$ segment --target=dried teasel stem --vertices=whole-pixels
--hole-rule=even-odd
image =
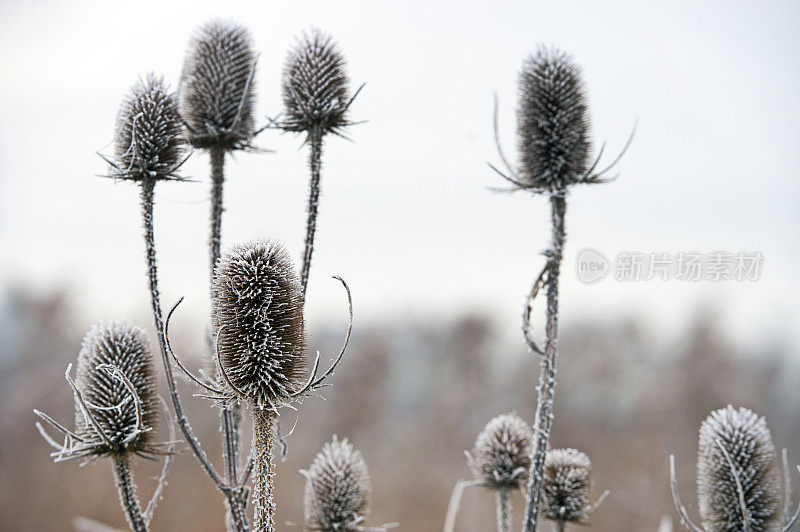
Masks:
[[[120,503],[125,511],[127,521],[130,527],[133,532],[147,532],[148,528],[147,523],[143,515],[140,503],[136,494],[136,487],[129,466],[129,461],[127,456],[123,454],[114,455],[113,462],[113,469],[114,477],[118,492]]]
[[[511,528],[511,509],[510,494],[508,489],[498,489],[496,495],[497,528],[497,532],[509,532]]]
[[[252,454],[253,458],[253,506],[254,510],[253,525],[255,531],[262,532],[273,532],[275,528],[275,515],[274,484],[275,468],[273,459],[274,447],[274,438],[273,427],[275,414],[272,410],[253,406],[251,410],[253,425]]]
[[[304,297],[307,287],[313,251],[320,192],[320,176],[323,138],[323,134],[321,130],[315,128],[309,135],[308,141],[310,146],[309,161],[310,178],[308,206],[304,251],[301,275],[301,282]]]
[[[566,236],[565,227],[566,200],[563,194],[553,193],[550,197],[551,206],[552,240],[551,248],[548,253],[547,308],[546,333],[544,354],[541,358],[537,408],[534,429],[535,436],[534,449],[529,479],[524,526],[526,532],[535,532],[539,511],[544,465],[548,448],[553,418],[553,412],[557,371],[556,361],[557,355],[558,308],[558,281],[563,250]]]

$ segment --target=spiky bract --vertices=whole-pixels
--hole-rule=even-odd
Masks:
[[[590,124],[581,70],[570,55],[555,49],[540,47],[536,54],[529,57],[524,62],[519,80],[518,135],[520,160],[519,178],[526,188],[536,192],[564,191],[569,185],[580,182],[588,169],[590,148],[589,131]]]
[[[557,521],[579,523],[583,522],[587,519],[591,512],[592,503],[590,498],[593,487],[591,476],[591,461],[585,453],[571,448],[564,449],[552,449],[546,453],[542,487],[542,503],[543,514],[549,519]]]
[[[712,412],[702,424],[699,433],[697,472],[697,487],[699,510],[706,528],[710,532],[745,530],[744,518],[735,477],[728,461],[720,446],[726,450],[738,476],[744,497],[748,528],[752,532],[781,530],[782,504],[781,480],[777,469],[775,449],[764,418],[745,408],[728,407]]]
[[[498,415],[490,421],[478,436],[471,454],[466,452],[470,467],[478,481],[496,489],[516,488],[522,486],[526,481],[530,464],[531,447],[533,440],[533,432],[529,424],[513,413]]]
[[[368,512],[370,488],[369,476],[366,464],[361,454],[345,439],[339,441],[334,434],[332,441],[325,444],[322,449],[316,456],[308,470],[300,472],[306,476],[304,506],[306,527],[313,530],[332,531],[355,531]]]
[[[121,104],[117,117],[114,139],[114,156],[111,165],[111,177],[136,180],[153,179],[178,179],[177,171],[184,153],[185,144],[178,108],[174,98],[161,78],[149,72],[146,77],[133,85]]]
[[[240,149],[248,146],[254,133],[254,73],[256,57],[248,30],[236,24],[219,20],[212,20],[200,28],[190,42],[179,86],[181,112],[189,130],[189,141],[197,148],[217,147],[227,150]]]
[[[348,76],[345,71],[345,59],[330,36],[315,29],[309,35],[303,34],[289,53],[285,64],[282,81],[282,88],[284,104],[284,118],[280,126],[287,131],[300,132],[337,133],[348,124],[347,111],[350,101]]]
[[[104,441],[76,402],[76,433],[94,448],[90,454],[99,455],[130,452],[147,453],[157,452],[152,443],[152,430],[158,426],[158,404],[154,364],[149,342],[144,330],[125,320],[98,323],[85,335],[78,358],[75,385],[81,393],[91,414],[111,443]],[[111,365],[127,377],[127,383],[114,370],[102,365]],[[140,421],[137,417],[137,402],[140,409]],[[127,384],[132,385],[134,396]]]
[[[279,242],[259,240],[235,246],[222,256],[216,267],[212,290],[214,323],[218,334],[217,346],[224,384],[237,395],[258,407],[274,407],[287,401],[300,388],[307,367],[302,294],[300,284],[289,254]]]

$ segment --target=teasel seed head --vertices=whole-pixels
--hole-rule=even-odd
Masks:
[[[76,403],[76,433],[94,448],[92,454],[100,455],[132,452],[154,453],[152,434],[158,423],[158,403],[154,363],[148,338],[143,329],[135,326],[128,320],[97,323],[85,336],[78,357],[75,383],[95,420],[109,439],[111,444],[103,440]],[[127,383],[108,366],[113,366],[127,378]],[[140,422],[137,414],[137,402],[140,409]],[[135,398],[127,385],[132,385]]]
[[[552,449],[546,453],[542,489],[542,502],[543,514],[549,519],[563,522],[584,523],[592,512],[592,503],[591,498],[593,487],[591,476],[591,461],[585,453],[571,448],[564,449]]]
[[[519,488],[526,482],[531,462],[531,451],[534,435],[530,425],[514,413],[509,413],[497,416],[491,420],[477,437],[473,450],[466,453],[469,464],[477,481],[495,489]]]
[[[117,117],[114,139],[114,157],[108,161],[111,165],[110,177],[142,181],[148,179],[162,180],[167,179],[180,179],[176,172],[180,165],[185,149],[185,143],[178,108],[174,98],[161,78],[151,73],[133,85],[121,104]]]
[[[781,530],[783,501],[781,478],[777,468],[775,449],[764,418],[745,408],[728,407],[712,412],[702,424],[699,433],[697,472],[697,487],[699,511],[709,532],[746,530],[744,512],[747,516],[747,529],[753,532]],[[744,511],[740,499],[736,476],[740,483],[745,505]],[[732,471],[731,462],[737,474]]]
[[[345,69],[345,59],[331,37],[313,28],[310,35],[303,34],[289,53],[283,70],[282,87],[285,119],[280,124],[284,130],[295,132],[317,132],[322,135],[329,133],[339,134],[344,127],[350,124],[347,113],[351,98],[349,92],[349,79]]]
[[[525,60],[520,74],[518,116],[518,138],[520,157],[519,178],[526,188],[538,192],[550,192],[563,191],[570,185],[580,182],[588,169],[591,146],[589,135],[590,123],[581,69],[568,54],[552,48],[540,47],[536,53]]]
[[[214,323],[217,333],[218,360],[223,382],[238,397],[257,407],[274,407],[291,400],[291,394],[301,388],[307,367],[302,293],[299,280],[288,252],[276,241],[258,240],[232,247],[221,258],[216,266],[212,290]]]
[[[322,449],[316,456],[308,470],[300,471],[306,478],[304,501],[305,524],[310,530],[333,531],[351,531],[360,530],[359,526],[369,511],[370,482],[366,464],[361,454],[345,439],[339,441],[334,434],[332,441],[325,444]]]
[[[214,147],[232,150],[248,147],[254,133],[254,73],[257,57],[253,49],[250,33],[246,28],[233,23],[220,20],[212,20],[201,27],[191,40],[185,61],[179,87],[180,99],[180,110],[189,130],[189,140],[195,148],[209,148]]]

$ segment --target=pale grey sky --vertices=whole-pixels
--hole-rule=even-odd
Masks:
[[[280,112],[279,80],[284,56],[295,35],[315,25],[331,33],[345,52],[353,82],[368,84],[353,106],[353,118],[370,120],[349,130],[355,144],[332,138],[325,148],[318,240],[310,287],[309,321],[344,315],[342,290],[327,276],[339,273],[351,283],[358,318],[365,322],[404,316],[452,317],[471,309],[495,314],[510,335],[518,333],[521,306],[548,239],[548,207],[545,197],[491,194],[487,187],[503,185],[484,163],[497,160],[491,135],[492,93],[500,95],[500,130],[507,153],[513,154],[517,72],[524,56],[544,42],[572,52],[585,71],[596,140],[608,140],[611,154],[621,148],[636,118],[640,129],[614,184],[577,188],[569,198],[567,250],[562,303],[565,320],[634,315],[665,335],[680,328],[700,304],[719,310],[734,337],[754,346],[775,333],[793,342],[800,323],[797,276],[800,118],[800,5],[796,2],[374,2],[232,2],[223,9],[220,2],[4,2],[0,6],[0,283],[24,283],[39,289],[65,284],[71,285],[87,315],[101,318],[138,312],[147,305],[136,187],[95,177],[106,170],[97,154],[111,139],[119,99],[140,74],[155,70],[175,87],[188,40],[195,27],[212,17],[228,17],[249,26],[260,54],[257,76],[258,117]],[[228,164],[223,244],[265,236],[282,239],[297,257],[302,248],[307,169],[298,137],[267,132],[258,141],[276,154],[240,154]],[[207,303],[207,157],[198,152],[185,167],[198,183],[165,184],[157,189],[157,232],[165,305],[183,293],[197,318]],[[574,256],[587,245],[612,257],[621,251],[759,251],[765,255],[761,280],[749,283],[619,282],[609,279],[588,287],[576,281]]]

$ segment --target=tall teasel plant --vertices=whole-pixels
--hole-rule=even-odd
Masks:
[[[44,413],[37,410],[33,411],[49,425],[63,434],[65,442],[59,443],[50,436],[40,423],[35,424],[43,437],[55,450],[50,454],[56,462],[79,458],[85,463],[104,457],[111,458],[121,506],[131,529],[135,532],[146,532],[161,495],[172,461],[172,442],[154,442],[153,433],[158,424],[159,399],[156,392],[154,363],[146,333],[128,321],[111,321],[95,325],[85,336],[77,360],[76,379],[71,378],[72,363],[68,365],[65,377],[73,392],[75,408],[75,430],[68,429]],[[140,502],[130,465],[133,454],[150,459],[159,455],[167,455],[159,482],[149,503],[143,508]]]
[[[605,176],[618,162],[632,140],[631,136],[619,156],[604,169],[596,169],[605,149],[601,148],[596,158],[591,161],[590,121],[581,69],[571,56],[554,48],[541,47],[524,61],[519,78],[519,101],[517,111],[519,165],[515,168],[508,162],[500,146],[497,129],[496,102],[494,130],[498,150],[505,172],[490,164],[491,168],[512,185],[511,191],[522,190],[549,196],[551,211],[551,244],[545,251],[546,263],[536,279],[528,296],[523,314],[523,333],[530,350],[541,357],[536,416],[534,424],[534,443],[527,490],[524,530],[530,532],[536,530],[539,515],[545,464],[552,425],[557,369],[557,339],[559,316],[559,276],[566,236],[565,223],[568,190],[575,185],[607,182]],[[532,333],[531,319],[533,302],[540,290],[546,290],[546,319],[544,348],[539,346]]]
[[[800,515],[800,506],[790,516],[790,502],[791,486],[787,455],[783,452],[783,480],[778,470],[776,451],[765,418],[746,408],[736,408],[729,405],[711,413],[701,425],[699,432],[697,467],[697,489],[698,505],[703,527],[696,525],[691,521],[678,493],[674,456],[670,456],[670,476],[673,499],[683,524],[694,532],[745,531],[750,532],[787,532],[792,529]]]
[[[309,34],[302,34],[289,52],[285,63],[282,80],[282,88],[284,107],[281,119],[274,124],[281,130],[306,135],[305,141],[309,146],[309,169],[310,175],[305,242],[300,278],[303,296],[306,292],[313,253],[319,202],[323,141],[325,136],[331,134],[343,137],[344,128],[354,123],[349,118],[349,108],[363,85],[351,96],[344,57],[332,38],[314,28]]]
[[[306,346],[302,290],[295,270],[286,248],[274,241],[255,241],[233,247],[223,256],[216,269],[213,292],[213,322],[216,334],[216,361],[220,381],[215,392],[220,401],[244,401],[250,409],[253,424],[252,467],[254,512],[253,525],[258,532],[275,530],[274,471],[275,421],[278,409],[313,393],[332,372],[345,352],[350,334],[349,328],[342,350],[332,365],[322,376],[318,376],[319,353],[310,372],[307,371]],[[340,279],[343,284],[350,299],[348,286]]]
[[[188,140],[194,148],[207,151],[210,159],[211,175],[211,200],[209,241],[210,273],[212,285],[215,266],[220,256],[224,182],[224,165],[226,154],[251,147],[254,135],[255,73],[257,58],[249,31],[245,28],[233,23],[220,20],[213,20],[201,26],[190,42],[179,86],[179,101],[181,114],[188,133]],[[223,442],[223,459],[227,484],[236,484],[239,476],[240,411],[236,404],[221,404],[220,423]],[[241,529],[241,521],[235,516],[243,513],[247,497],[239,497],[236,503],[239,508],[229,509],[228,520],[234,519],[234,529]]]

